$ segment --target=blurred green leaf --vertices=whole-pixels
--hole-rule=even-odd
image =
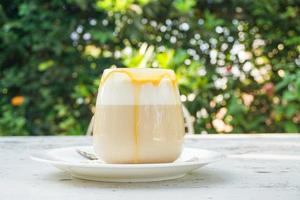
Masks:
[[[298,127],[293,123],[288,121],[288,122],[285,123],[284,126],[285,131],[289,133],[298,133]]]
[[[173,3],[175,8],[181,12],[184,13],[186,13],[192,10],[192,7],[195,6],[196,2],[196,0],[175,0]]]
[[[99,31],[94,30],[90,31],[91,34],[93,39],[97,40],[102,44],[106,43],[108,40],[113,38],[113,34],[111,32],[105,31]]]
[[[296,100],[297,98],[296,93],[295,92],[287,91],[285,93],[284,91],[283,99],[289,101]]]
[[[156,59],[158,62],[160,67],[165,68],[170,68],[170,65],[172,61],[174,54],[174,50],[167,50],[167,51],[159,53],[156,55]]]
[[[54,63],[54,61],[52,60],[47,60],[49,61],[45,61],[39,64],[38,67],[39,71],[44,71],[48,69],[49,68],[53,67]]]

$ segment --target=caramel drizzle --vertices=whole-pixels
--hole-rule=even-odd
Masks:
[[[163,78],[167,78],[171,81],[173,86],[176,86],[177,83],[176,78],[175,76],[170,75],[170,73],[165,72],[158,75],[148,76],[140,78],[139,76],[134,74],[134,73],[129,71],[125,69],[116,69],[109,72],[101,79],[101,84],[104,84],[111,75],[115,73],[121,73],[125,74],[130,78],[132,83],[137,84],[142,84],[151,83],[156,86],[158,86]]]
[[[136,85],[135,87],[134,94],[134,131],[133,129],[134,135],[134,142],[135,146],[134,151],[134,163],[139,163],[139,151],[138,153],[139,145],[139,126],[139,99],[140,87],[141,89],[140,85]]]
[[[176,77],[171,75],[170,73],[164,72],[158,75],[147,76],[143,77],[142,78],[132,72],[131,72],[127,69],[114,69],[103,76],[100,82],[101,86],[102,85],[115,73],[122,73],[128,76],[133,84],[135,85],[134,96],[134,128],[133,132],[134,136],[134,142],[135,146],[134,151],[134,156],[133,163],[139,163],[139,151],[138,153],[139,145],[139,128],[138,124],[139,116],[139,97],[141,86],[141,85],[149,83],[151,83],[155,86],[159,85],[162,79],[166,78],[170,80],[172,84],[175,93],[177,91],[176,88],[177,84]]]

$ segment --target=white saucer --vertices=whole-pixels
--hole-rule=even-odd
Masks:
[[[76,146],[74,147],[60,148],[44,151],[31,155],[31,159],[38,161],[51,164],[56,167],[71,174],[74,177],[88,180],[112,182],[143,182],[158,181],[174,179],[183,177],[189,172],[224,157],[221,154],[211,151],[201,149],[189,148],[184,148],[184,149],[180,157],[174,163],[140,164],[109,164],[105,163],[100,160],[89,160],[76,153],[78,149],[86,152],[93,153],[93,148],[90,146]]]

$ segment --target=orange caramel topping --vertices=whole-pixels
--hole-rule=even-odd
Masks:
[[[169,79],[174,87],[177,84],[176,77],[173,71],[171,70],[164,69],[146,68],[117,68],[115,69],[110,69],[105,71],[103,75],[101,80],[101,84],[104,84],[109,78],[109,77],[115,73],[122,73],[127,75],[130,79],[133,84],[143,84],[150,83],[156,86],[160,84],[161,80],[165,78]]]

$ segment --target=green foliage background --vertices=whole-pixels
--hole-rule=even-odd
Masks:
[[[296,0],[262,0],[258,1],[218,0],[197,1],[193,0],[136,0],[105,0],[101,1],[83,0],[60,0],[40,1],[2,0],[0,6],[0,135],[41,135],[64,134],[83,134],[91,117],[101,74],[106,67],[157,67],[174,69],[177,74],[184,103],[194,118],[196,133],[232,132],[300,132],[300,124],[300,3]]]

